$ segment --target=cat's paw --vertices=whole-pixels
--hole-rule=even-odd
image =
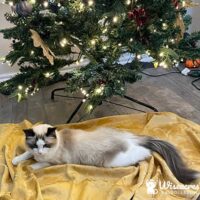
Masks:
[[[12,161],[13,166],[14,165],[18,165],[20,161],[19,161],[18,157],[15,157]]]

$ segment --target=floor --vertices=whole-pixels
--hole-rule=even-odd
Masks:
[[[200,124],[200,91],[195,88],[190,84],[193,78],[174,73],[165,76],[157,77],[150,77],[143,74],[143,79],[133,84],[127,86],[127,95],[156,107],[160,111],[167,111],[176,113],[183,117],[191,120]],[[0,123],[16,123],[26,119],[33,123],[37,122],[41,122],[53,124],[60,124],[65,123],[79,102],[81,100],[74,100],[56,96],[54,101],[51,100],[50,95],[52,90],[59,87],[63,87],[65,83],[61,82],[54,85],[41,89],[38,94],[28,99],[28,100],[17,103],[15,99],[12,99],[6,96],[0,95]],[[73,122],[87,120],[85,119],[97,118],[105,116],[114,115],[133,113],[138,113],[139,111],[122,107],[105,102],[100,106],[89,116],[85,115],[83,107],[78,114],[74,117]],[[113,97],[110,101],[138,109],[147,112],[151,112],[151,110],[119,97]],[[162,69],[156,70],[151,68],[144,71],[147,73],[154,74],[165,73],[166,71]],[[198,84],[200,88],[200,80]]]

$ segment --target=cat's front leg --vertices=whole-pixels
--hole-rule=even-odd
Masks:
[[[47,162],[38,162],[33,164],[32,163],[31,168],[35,170],[38,169],[44,168],[50,166],[51,166],[51,164]]]
[[[26,151],[26,152],[20,155],[15,157],[12,161],[13,166],[14,165],[17,165],[22,161],[26,160],[32,157],[33,157],[32,153],[28,151]]]

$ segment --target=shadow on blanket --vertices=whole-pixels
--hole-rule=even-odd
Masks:
[[[171,200],[180,199],[178,200],[192,199],[196,200],[200,192],[200,183],[194,183],[191,185],[183,185],[177,181],[162,158],[156,152],[149,160],[143,161],[137,166],[133,166],[121,168],[107,169],[88,166],[70,165],[60,165],[34,171],[30,169],[29,165],[35,161],[29,160],[15,167],[11,163],[14,155],[24,153],[24,135],[22,129],[29,128],[33,125],[29,121],[25,121],[19,124],[0,124],[0,200],[80,200],[127,200],[134,196],[133,200]],[[67,127],[82,129],[86,130],[95,128],[102,125],[118,128],[141,134],[159,138],[170,142],[180,151],[184,159],[190,168],[200,171],[200,126],[190,121],[184,119],[172,113],[149,113],[147,114],[139,114],[109,117],[87,121],[82,123],[63,125],[57,126],[61,129]]]

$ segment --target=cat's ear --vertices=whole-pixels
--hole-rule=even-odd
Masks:
[[[48,137],[52,137],[56,138],[56,131],[55,133],[56,127],[49,127],[47,130],[46,136]]]
[[[23,130],[27,139],[29,137],[34,137],[35,135],[34,131],[32,130],[34,129],[25,129]]]

